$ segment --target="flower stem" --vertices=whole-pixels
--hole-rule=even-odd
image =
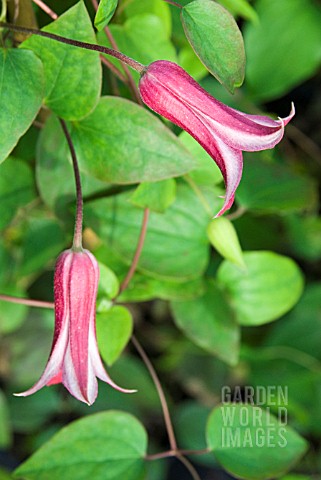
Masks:
[[[136,270],[143,247],[146,235],[149,216],[150,211],[147,207],[144,211],[144,214],[142,223],[141,230],[133,260],[127,274],[120,287],[117,296],[118,296],[126,289]]]
[[[177,456],[177,454],[184,455],[202,455],[210,453],[211,451],[210,449],[206,448],[207,449],[195,450],[189,450],[177,449],[176,451],[170,450],[154,454],[146,455],[145,458],[148,461],[152,461]]]
[[[32,307],[41,308],[46,308],[53,309],[54,307],[54,303],[52,302],[41,301],[17,297],[8,295],[0,294],[0,301],[6,301],[12,303],[20,304]]]
[[[173,453],[173,455],[176,455],[177,449],[177,444],[167,402],[161,383],[155,370],[152,364],[143,348],[140,343],[133,334],[131,340],[137,351],[142,359],[150,374],[157,390],[159,398],[161,403],[165,424],[169,440],[171,450]]]
[[[201,480],[201,479],[196,470],[190,461],[185,457],[183,455],[177,454],[176,457],[186,468],[189,472],[194,480]]]
[[[183,8],[183,6],[175,1],[171,0],[163,0],[167,3],[177,7],[181,9]]]
[[[128,85],[134,96],[136,101],[140,104],[142,105],[143,103],[133,77],[131,73],[126,64],[126,63],[122,62],[122,66],[126,76]],[[104,31],[112,47],[115,51],[119,51],[118,45],[117,44],[108,26],[104,27]],[[92,0],[92,4],[97,12],[98,6],[97,0]]]
[[[54,20],[58,19],[58,15],[47,5],[41,0],[32,0],[33,2],[49,16]]]
[[[101,62],[116,76],[120,79],[119,80],[126,84],[127,82],[127,81],[125,77],[121,71],[108,59],[102,55],[100,55]]]
[[[60,42],[65,44],[103,53],[114,57],[130,66],[132,68],[140,73],[144,70],[145,66],[133,59],[127,56],[122,53],[110,48],[95,44],[75,40],[51,33],[40,30],[18,26],[18,25],[9,24],[4,22],[0,22],[0,28],[7,28],[10,30],[23,33],[32,35],[32,34]]]
[[[167,402],[161,383],[155,370],[152,364],[142,346],[135,336],[133,334],[131,340],[136,349],[143,361],[149,372],[151,376],[157,391],[161,404],[165,424],[170,446],[170,451],[164,454],[158,454],[158,458],[163,458],[167,456],[174,456],[185,466],[192,476],[193,480],[201,480],[197,472],[189,460],[185,458],[178,448],[173,426]],[[157,459],[154,457],[149,457],[149,459]]]
[[[76,187],[76,212],[75,225],[72,250],[77,251],[82,251],[82,235],[83,213],[83,203],[81,181],[79,167],[77,158],[74,146],[68,129],[64,120],[60,119],[60,122],[68,144],[70,150],[74,172],[75,181]]]

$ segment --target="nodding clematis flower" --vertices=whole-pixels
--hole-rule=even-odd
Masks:
[[[39,381],[31,389],[15,395],[22,396],[27,396],[36,392],[43,387],[62,382],[71,394],[79,400],[90,405],[95,401],[98,392],[97,377],[106,382],[116,389],[126,393],[131,393],[136,390],[126,390],[119,387],[113,382],[105,370],[100,357],[97,344],[95,324],[96,300],[99,276],[99,268],[95,257],[87,250],[78,251],[66,250],[58,258],[56,265],[54,280],[55,319],[55,328],[52,348],[47,365]]]
[[[242,157],[242,151],[257,151],[272,148],[282,139],[285,125],[291,120],[295,113],[293,104],[289,116],[283,119],[274,120],[266,116],[252,115],[246,114],[226,106],[211,96],[185,71],[175,63],[161,60],[152,63],[143,70],[139,85],[140,94],[144,103],[155,112],[161,115],[185,130],[204,148],[217,164],[221,171],[226,185],[226,192],[224,205],[216,217],[221,215],[232,206],[236,189],[241,179],[243,162]]]

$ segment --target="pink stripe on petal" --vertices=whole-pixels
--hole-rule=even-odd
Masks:
[[[242,170],[242,159],[241,150],[254,151],[272,148],[282,139],[285,125],[290,121],[294,114],[293,105],[290,115],[284,119],[275,120],[261,115],[249,115],[227,106],[217,100],[210,95],[191,77],[180,67],[174,63],[166,61],[156,61],[149,65],[142,74],[139,84],[141,97],[145,104],[157,113],[163,116],[185,130],[196,139],[205,150],[210,154],[221,170],[225,180],[227,190],[225,203],[220,213],[221,214],[232,205],[235,189],[239,182]]]
[[[86,381],[79,377],[79,373],[75,370],[69,345],[65,354],[63,368],[63,384],[72,395],[79,400],[85,403],[89,404],[94,403],[89,401],[88,396],[87,380],[88,376],[88,366],[86,369]]]
[[[247,114],[240,112],[241,113],[249,118],[254,120],[256,123],[267,126],[271,126],[272,127],[276,125],[280,126],[284,125],[285,126],[288,124],[295,114],[295,108],[293,102],[291,104],[291,109],[290,114],[286,117],[282,119],[275,120],[269,117],[257,115]]]
[[[273,148],[282,139],[284,132],[284,127],[282,124],[272,129],[269,134],[258,134],[260,128],[267,128],[256,124],[256,133],[246,131],[244,124],[243,129],[236,129],[228,125],[221,124],[220,122],[203,114],[204,123],[208,125],[209,130],[212,130],[213,134],[220,137],[224,143],[235,149],[247,151],[258,151]]]
[[[224,161],[225,167],[225,172],[223,172],[226,188],[225,200],[223,205],[221,209],[215,216],[215,218],[223,214],[226,210],[230,209],[234,201],[235,192],[240,182],[242,174],[243,162],[242,153],[240,150],[236,150],[227,145],[220,139],[216,137],[216,145],[217,151]]]
[[[148,66],[140,81],[140,90],[143,95],[143,101],[146,94],[146,82],[149,89],[150,87],[150,101],[155,103],[152,109],[162,103],[164,91],[166,89],[168,95],[176,96],[179,100],[191,109],[196,109],[199,113],[209,117],[218,121],[222,124],[236,130],[244,130],[255,135],[271,135],[271,128],[278,130],[280,127],[279,123],[274,123],[273,127],[269,124],[257,123],[245,114],[225,105],[213,97],[200,86],[191,76],[175,63],[166,61],[156,61]],[[175,115],[179,115],[178,111]]]
[[[208,120],[204,115],[200,115],[198,111],[181,102],[181,99],[176,95],[164,95],[162,90],[159,99],[156,91],[149,88],[144,89],[144,82],[141,88],[142,97],[146,104],[153,108],[150,104],[156,94],[157,104],[157,112],[187,131],[190,135],[194,137],[213,159],[217,164],[221,171],[226,185],[226,199],[224,205],[220,211],[219,215],[223,214],[232,205],[235,191],[240,181],[242,172],[242,154],[241,150],[234,149],[223,141],[214,129]]]

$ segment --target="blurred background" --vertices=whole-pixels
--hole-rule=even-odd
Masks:
[[[319,198],[321,173],[321,2],[314,0],[223,0],[219,2],[235,15],[244,37],[247,65],[244,85],[232,96],[207,72],[186,40],[177,9],[160,0],[121,0],[109,28],[122,51],[145,64],[160,58],[178,62],[213,96],[235,108],[251,113],[262,112],[280,117],[288,115],[293,101],[297,114],[287,127],[284,139],[275,150],[244,155],[244,173],[233,208],[226,217],[232,220],[244,252],[270,252],[287,257],[292,263],[286,280],[289,289],[297,292],[287,305],[266,314],[267,305],[278,305],[278,292],[287,287],[278,283],[283,274],[283,263],[268,256],[255,257],[252,262],[265,272],[261,280],[254,277],[245,285],[207,239],[206,228],[209,218],[184,179],[176,179],[177,195],[164,213],[152,213],[153,234],[147,238],[142,261],[130,286],[119,299],[134,324],[136,334],[156,368],[165,390],[180,448],[200,450],[206,447],[204,430],[209,413],[221,400],[222,387],[269,386],[288,387],[288,424],[309,441],[309,450],[284,480],[319,478],[321,466],[321,223]],[[114,381],[127,388],[138,388],[138,394],[125,396],[100,383],[98,400],[91,408],[76,401],[60,386],[47,387],[34,395],[23,399],[11,395],[33,385],[43,369],[50,350],[53,326],[53,312],[0,301],[0,465],[0,479],[7,479],[11,470],[32,453],[63,426],[75,419],[98,411],[115,408],[133,413],[144,423],[151,438],[151,452],[169,449],[158,396],[148,372],[131,342],[112,359],[103,349],[108,336],[103,327],[104,304],[110,302],[108,287],[102,282],[98,302],[98,334],[103,357],[110,366],[109,371]],[[51,301],[54,264],[59,253],[70,245],[74,210],[74,188],[70,164],[63,162],[68,155],[56,118],[44,109],[13,151],[11,161],[0,165],[0,293]],[[85,242],[101,262],[122,280],[128,268],[139,233],[142,210],[127,200],[135,187],[112,186],[82,173],[85,196]],[[224,316],[225,301],[238,328],[231,340],[218,333],[214,345],[206,346],[202,338],[183,322],[187,312],[193,312],[195,322],[202,325],[210,314],[206,296],[212,287]],[[224,186],[219,173],[188,135],[170,125],[193,155],[205,157],[192,178],[215,212]],[[147,480],[186,479],[190,476],[176,460],[149,462]],[[235,478],[224,472],[211,454],[190,458],[204,480]],[[104,66],[103,94],[131,98],[130,91]],[[69,0],[48,0],[47,4],[59,15],[77,2]],[[52,20],[33,4],[37,26],[42,27]],[[165,240],[169,225],[174,225],[178,238]],[[250,296],[257,281],[260,292],[256,299]],[[99,32],[98,42],[108,45],[104,32]],[[85,1],[92,18],[94,11],[91,1]],[[265,274],[270,264],[272,274]]]

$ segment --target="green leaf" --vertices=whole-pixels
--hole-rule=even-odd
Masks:
[[[125,14],[129,19],[144,14],[150,14],[156,16],[161,20],[162,24],[162,30],[165,31],[167,37],[169,38],[171,34],[172,28],[171,14],[170,10],[169,5],[162,0],[132,0],[123,4]]]
[[[287,231],[287,238],[289,241],[292,251],[300,258],[306,259],[310,261],[314,261],[321,258],[321,216],[293,216],[284,217],[285,224]]]
[[[9,418],[9,413],[7,403],[4,395],[2,391],[0,389],[0,447],[1,449],[5,449],[9,447],[11,443],[11,428]],[[1,480],[1,473],[0,475],[0,480]]]
[[[152,211],[162,213],[175,201],[176,191],[176,184],[174,179],[168,179],[163,181],[155,182],[147,182],[140,184],[134,192],[130,199],[131,203],[139,207],[144,208],[148,208]]]
[[[119,282],[117,277],[113,271],[108,267],[102,263],[98,262],[99,264],[100,274],[98,290],[98,298],[107,296],[109,299],[113,299],[117,294],[119,290]]]
[[[0,480],[12,480],[12,477],[10,472],[6,470],[5,470],[2,468],[0,468]]]
[[[33,50],[43,62],[45,74],[45,104],[60,117],[67,120],[78,120],[89,114],[97,104],[100,95],[101,85],[101,65],[98,53],[37,36],[33,36],[23,42],[22,47]],[[48,26],[42,30],[75,40],[92,43],[96,43],[96,39],[89,15],[83,2],[80,1]]]
[[[40,377],[44,369],[48,356],[52,342],[54,318],[54,312],[50,309],[30,309],[30,312],[24,323],[13,333],[5,338],[10,352],[10,378],[11,382],[15,387],[15,391],[21,391],[25,390],[35,383]],[[28,399],[43,396],[44,405],[47,400],[47,396],[45,392],[51,389],[42,389],[37,395],[28,397]],[[20,415],[27,415],[23,418],[30,423],[30,415],[21,409],[21,403],[19,401]],[[34,411],[35,417],[39,408],[39,405]],[[46,288],[46,293],[48,296],[48,291]],[[22,400],[16,397],[16,400]],[[1,305],[0,311],[3,310]]]
[[[97,313],[97,323],[96,321],[98,343],[100,352],[103,359],[108,365],[112,365],[119,357],[126,346],[131,336],[133,327],[133,319],[128,309],[122,306],[115,306],[107,312]]]
[[[118,5],[118,0],[100,0],[98,8],[95,16],[94,23],[94,24],[98,31],[101,31],[109,22],[113,16],[115,12]]]
[[[173,281],[161,279],[160,280],[136,273],[125,291],[119,296],[118,301],[121,302],[134,302],[151,300],[157,298],[165,300],[189,300],[200,296],[204,291],[204,283],[202,277],[188,281]]]
[[[260,345],[259,347],[249,349],[248,347],[242,351],[242,358],[248,366],[249,375],[248,384],[261,389],[265,387],[267,392],[271,385],[280,386],[289,391],[287,409],[293,423],[299,426],[300,430],[310,436],[320,436],[321,430],[321,415],[320,406],[321,400],[320,377],[320,362],[315,358],[310,355],[303,354],[299,350],[280,345],[276,346],[270,346]]]
[[[111,32],[121,52],[138,61],[145,65],[149,64],[156,60],[163,59],[175,62],[177,59],[175,47],[171,42],[170,36],[164,28],[164,25],[159,17],[152,14],[145,13],[130,18],[122,25],[110,25]],[[111,45],[103,31],[98,36],[100,44],[110,47]],[[122,70],[122,66],[119,61],[108,56],[108,60],[113,63]],[[132,72],[134,79],[138,81],[139,77],[138,72]]]
[[[5,240],[3,234],[0,238],[0,266],[1,264],[0,273],[0,286],[7,284],[9,279],[10,279],[11,272],[12,260],[10,252],[8,248],[7,242]]]
[[[258,162],[254,159],[246,162],[241,182],[237,190],[236,196],[237,200],[241,207],[255,212],[282,214],[314,208],[317,202],[317,192],[316,183],[311,178],[295,173],[288,167],[278,164],[261,161],[261,155],[258,155]]]
[[[210,0],[194,0],[182,8],[181,13],[181,18],[186,35],[195,52],[206,67],[229,91],[233,92],[235,87],[239,87],[243,83],[245,66],[245,55],[242,35],[232,15],[220,5]]]
[[[230,473],[238,478],[249,480],[263,480],[278,477],[283,474],[295,464],[307,449],[307,442],[283,422],[279,422],[277,418],[259,407],[245,404],[225,404],[215,408],[209,418],[207,426],[207,440],[208,446],[225,469]]]
[[[210,156],[193,137],[188,134],[187,132],[183,131],[179,136],[180,140],[187,149],[193,156],[197,162],[196,167],[189,173],[189,177],[198,184],[212,186],[217,184],[223,182],[223,178],[220,169]]]
[[[34,161],[36,149],[36,145],[39,134],[39,127],[36,127],[35,124],[32,124],[25,134],[20,138],[14,150],[14,157],[18,159],[22,160],[32,165]]]
[[[210,412],[210,408],[192,401],[185,401],[180,404],[175,412],[174,421],[174,427],[177,434],[179,444],[181,449],[192,450],[202,450],[207,448],[205,434],[207,420]],[[214,456],[210,453],[206,455],[194,455],[190,457],[194,460],[193,461],[210,466],[215,466],[215,461]]]
[[[85,119],[73,125],[72,136],[78,156],[81,170],[101,180],[115,183],[126,184],[160,180],[182,175],[193,168],[195,161],[175,136],[164,125],[160,120],[143,108],[127,100],[116,97],[103,97],[94,112]]]
[[[175,202],[162,214],[151,212],[148,222],[147,232],[141,256],[139,261],[138,270],[150,275],[171,280],[178,279],[193,279],[203,274],[208,261],[209,248],[206,233],[206,229],[208,222],[208,216],[194,192],[187,185],[179,185]],[[143,215],[142,209],[133,206],[129,201],[130,193],[126,192],[111,198],[100,199],[89,203],[85,210],[85,216],[87,223],[115,253],[130,265],[133,257],[140,234]],[[214,199],[211,191],[211,198],[214,204]]]
[[[206,67],[204,66],[196,55],[191,46],[187,43],[185,47],[181,48],[178,55],[178,64],[192,76],[198,82],[202,80],[208,73]]]
[[[56,219],[36,217],[34,217],[29,217],[27,222],[24,227],[24,237],[22,241],[22,256],[19,271],[19,275],[27,275],[35,272],[41,268],[43,269],[49,261],[54,261],[65,245],[65,236],[60,225]]]
[[[229,260],[236,265],[240,267],[245,267],[242,250],[239,241],[236,231],[231,221],[224,217],[220,217],[212,220],[209,224],[207,230],[208,237],[211,243],[214,247],[225,259]]]
[[[129,410],[134,409],[137,411],[137,407],[146,414],[146,410],[155,415],[155,412],[161,414],[161,408],[158,395],[153,382],[145,366],[139,358],[127,355],[122,355],[114,365],[109,370],[110,373],[114,381],[119,385],[125,386],[129,389],[137,389],[136,393],[132,395],[126,395],[114,389],[109,389],[109,397],[111,397],[111,404],[116,406],[118,409],[120,404],[123,409]],[[108,399],[104,399],[103,408],[106,408],[106,400],[108,404]]]
[[[321,283],[308,284],[298,303],[290,313],[286,317],[276,324],[266,339],[265,345],[272,346],[280,346],[290,347],[295,352],[297,351],[304,352],[312,357],[321,359],[320,343],[321,341]]]
[[[246,74],[247,86],[251,94],[259,101],[267,101],[281,96],[314,74],[317,70],[321,62],[321,31],[320,27],[321,19],[321,9],[317,2],[309,0],[259,0],[254,4],[259,17],[259,24],[247,24],[244,36],[247,55],[247,69]]]
[[[194,300],[183,302],[172,302],[171,306],[175,322],[177,325],[194,343],[215,355],[230,365],[235,365],[238,360],[240,335],[240,330],[238,326],[234,321],[232,312],[219,289],[215,285],[214,281],[210,280],[207,284],[207,289],[204,295]]]
[[[221,4],[227,9],[234,15],[238,15],[245,19],[250,20],[256,23],[258,22],[258,16],[255,10],[254,9],[247,0],[219,0],[220,5]]]
[[[302,293],[303,287],[303,279],[301,271],[292,259],[267,251],[262,251],[258,252],[245,252],[243,256],[247,270],[242,270],[226,260],[221,264],[217,273],[217,278],[220,284],[226,291],[235,312],[238,323],[242,325],[259,325],[267,323],[277,319],[288,311],[296,304]]]
[[[146,452],[147,436],[144,428],[136,418],[126,413],[118,411],[110,411],[88,416],[76,421],[64,428],[34,454],[15,471],[15,477],[22,477],[28,480],[43,478],[72,480],[76,479],[81,480],[113,480],[117,478],[126,478],[126,480],[138,480],[142,478],[144,469],[143,458]]]
[[[7,334],[15,331],[21,326],[25,319],[28,309],[25,305],[8,302],[0,300],[0,334]],[[25,297],[24,291],[20,288],[6,284],[1,286],[1,293],[7,295],[21,297]]]
[[[17,143],[19,139],[28,129],[35,118],[41,106],[43,95],[43,67],[41,62],[33,52],[14,49],[0,49],[0,100],[1,104],[0,115],[0,163],[5,160]]]
[[[0,166],[0,230],[7,226],[15,215],[19,207],[23,207],[33,199],[34,199],[36,195],[34,182],[32,172],[30,168],[26,163],[10,157],[7,162]]]
[[[20,397],[12,396],[9,401],[10,414],[14,430],[20,434],[29,434],[43,429],[46,424],[49,423],[51,418],[58,414],[61,408],[61,399],[56,388],[46,388],[41,390],[41,393],[23,398],[23,409],[22,406]],[[31,386],[26,384],[25,386],[29,388]],[[26,368],[26,364],[24,361],[24,368]]]
[[[39,135],[36,154],[36,175],[37,185],[42,199],[48,206],[56,211],[66,212],[66,210],[75,204],[75,197],[76,193],[74,175],[71,159],[70,150],[68,146],[59,121],[55,115],[51,115],[46,122]],[[81,177],[83,194],[85,196],[105,190],[110,186],[107,183],[82,173]],[[63,183],[60,179],[64,179]]]

